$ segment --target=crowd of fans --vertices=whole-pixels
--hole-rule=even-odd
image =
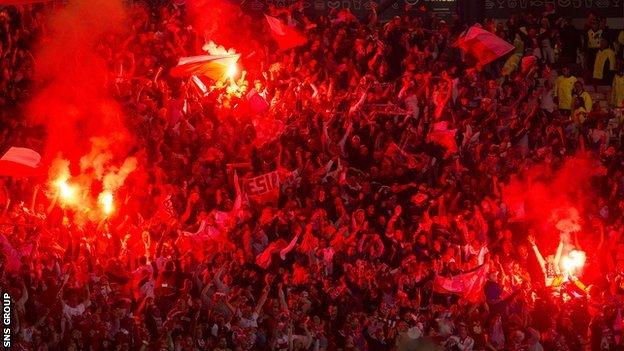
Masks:
[[[247,73],[234,86],[218,81],[204,95],[190,82],[168,76],[178,57],[198,54],[194,29],[187,25],[184,8],[170,3],[154,8],[134,7],[130,37],[103,39],[111,77],[108,89],[122,105],[142,171],[127,178],[125,204],[114,217],[97,224],[74,224],[71,211],[36,194],[46,180],[0,178],[0,229],[1,233],[0,290],[11,293],[13,349],[18,350],[341,350],[616,350],[624,347],[622,312],[624,258],[621,254],[624,185],[621,110],[624,98],[624,31],[608,28],[605,19],[589,15],[582,30],[552,12],[520,14],[504,21],[487,21],[481,25],[516,46],[516,51],[483,67],[452,44],[468,26],[456,18],[445,20],[413,11],[382,24],[373,9],[369,18],[357,19],[344,10],[334,10],[321,17],[307,16],[301,7],[270,10],[273,15],[306,31],[308,44],[284,52],[276,50],[262,21],[241,16],[239,28],[249,28],[266,47],[257,49],[253,64],[240,61]],[[591,288],[567,299],[548,288],[533,249],[535,241],[545,254],[556,242],[503,201],[502,188],[513,176],[539,163],[556,170],[568,156],[589,152],[606,170],[592,179],[591,199],[582,213],[584,234],[579,240],[587,252],[590,270],[581,277]],[[40,148],[44,139],[19,111],[38,87],[33,77],[33,44],[46,35],[47,6],[21,6],[0,9],[0,118],[2,148],[15,144]],[[433,279],[468,272],[487,264],[487,281],[476,300],[434,290]],[[259,202],[247,196],[238,181],[277,170],[283,177],[276,201]],[[236,112],[252,88],[270,104],[260,115]],[[611,86],[604,102],[593,101],[589,91]],[[19,255],[17,267],[8,254]]]

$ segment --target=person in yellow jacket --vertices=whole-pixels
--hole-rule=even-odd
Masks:
[[[557,101],[559,110],[563,113],[561,114],[569,115],[572,108],[572,96],[573,92],[574,84],[577,80],[577,78],[571,75],[568,67],[563,67],[561,73],[563,74],[556,78],[554,89],[554,96]]]
[[[519,68],[521,62],[522,56],[522,54],[519,54],[515,53],[509,57],[506,61],[501,71],[502,76],[509,76]]]
[[[620,108],[624,107],[624,65],[620,65],[618,72],[615,75],[613,79],[612,86],[611,98],[612,106]]]
[[[575,97],[579,97],[582,99],[584,108],[588,112],[592,111],[593,107],[593,101],[590,94],[586,91],[585,91],[583,83],[581,81],[577,81],[574,83],[574,87],[573,92]]]
[[[585,62],[586,68],[591,68],[591,65],[594,63],[596,54],[600,47],[600,43],[604,36],[603,29],[599,28],[599,23],[595,20],[585,34],[586,51]]]
[[[573,113],[572,114],[571,118],[575,125],[580,128],[584,123],[586,121],[588,112],[584,106],[584,102],[582,98],[577,96],[574,101],[574,106],[575,108]]]
[[[607,40],[602,39],[600,48],[596,54],[594,63],[593,72],[593,78],[597,84],[604,84],[610,80],[611,76],[611,72],[615,70],[616,59],[615,56],[615,52],[608,44]],[[607,67],[607,60],[610,63]]]

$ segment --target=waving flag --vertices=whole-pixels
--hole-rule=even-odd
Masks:
[[[229,70],[231,70],[236,64],[241,54],[228,54],[226,55],[204,55],[180,58],[177,66],[171,69],[170,74],[175,77],[181,77],[203,75],[215,80],[220,80],[227,76]]]
[[[264,269],[266,269],[270,266],[272,259],[273,254],[279,252],[288,246],[288,243],[283,239],[278,239],[278,240],[269,244],[265,249],[265,250],[256,256],[256,264]]]
[[[39,165],[42,157],[35,151],[27,148],[15,147],[11,147],[0,159],[0,176],[6,176],[23,177],[36,175],[40,173]]]
[[[469,28],[465,34],[461,36],[455,44],[457,46],[477,59],[480,65],[488,64],[496,59],[505,55],[515,49],[515,47],[501,38],[490,32],[476,25]]]
[[[463,298],[471,302],[478,302],[483,296],[483,287],[486,281],[489,268],[488,264],[484,264],[473,270],[450,277],[446,277],[435,275],[433,283],[433,290],[439,293],[447,293],[458,294]]]
[[[29,254],[29,250],[32,250],[32,244],[29,244],[28,247],[24,248],[21,250],[15,249],[5,236],[2,234],[0,234],[0,253],[5,257],[6,261],[5,269],[8,271],[16,271],[20,268],[21,264],[21,259],[24,255]]]
[[[434,123],[433,130],[428,133],[427,137],[427,141],[437,144],[445,148],[446,150],[445,156],[451,155],[457,152],[458,148],[455,137],[456,133],[456,129],[447,129],[448,125],[449,124],[445,121]]]
[[[251,89],[246,96],[250,111],[255,114],[256,113],[260,113],[265,111],[269,109],[269,104],[264,97],[259,94],[255,89]]]
[[[277,18],[271,16],[265,15],[265,16],[270,28],[272,36],[279,46],[280,50],[285,50],[299,46],[304,45],[307,41],[306,36],[295,29],[284,24]]]

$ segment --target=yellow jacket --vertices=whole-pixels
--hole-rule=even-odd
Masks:
[[[560,76],[555,80],[554,92],[554,96],[558,98],[558,105],[559,109],[570,110],[572,109],[572,93],[574,85],[577,79],[573,76],[568,77]]]
[[[516,54],[511,55],[506,61],[501,71],[502,75],[505,76],[511,75],[513,72],[517,70],[520,65],[522,57],[522,55],[520,54],[514,53]]]
[[[613,79],[612,88],[612,96],[611,100],[614,107],[624,107],[624,75],[616,74]]]
[[[619,48],[623,47],[624,45],[624,30],[621,30],[619,33],[617,43]],[[624,50],[622,50],[623,55],[621,56],[624,57]]]
[[[588,111],[592,111],[593,106],[593,102],[591,96],[588,92],[584,91],[584,92],[580,94],[580,96],[583,100],[584,102],[584,106],[587,112]]]
[[[596,55],[594,66],[593,74],[593,78],[598,79],[602,79],[605,65],[607,60],[609,60],[609,70],[615,70],[615,53],[612,48],[607,48],[599,51]]]
[[[602,36],[603,32],[602,29],[598,29],[597,31],[593,31],[591,28],[587,33],[587,46],[588,48],[597,49],[600,47],[601,39],[602,41]]]

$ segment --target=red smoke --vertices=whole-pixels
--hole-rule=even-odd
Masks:
[[[47,135],[43,157],[45,162],[49,162],[60,152],[75,165],[77,160],[90,151],[90,137],[105,137],[114,148],[110,151],[117,155],[123,154],[128,138],[120,107],[108,93],[107,82],[111,77],[107,76],[108,69],[104,57],[110,55],[105,45],[99,45],[108,33],[112,33],[124,27],[125,13],[121,0],[77,0],[69,3],[50,18],[48,30],[35,55],[35,78],[38,84],[38,91],[29,105],[27,113],[33,122],[46,125]]]
[[[186,0],[188,20],[199,35],[195,54],[201,53],[201,48],[204,43],[211,41],[226,48],[233,48],[242,55],[243,66],[248,70],[259,67],[259,62],[264,56],[264,45],[260,44],[268,40],[265,21],[261,19],[253,19],[242,11],[240,6],[235,5],[225,0]]]
[[[601,170],[598,160],[593,159],[590,155],[583,154],[567,158],[559,166],[554,166],[550,163],[545,162],[534,166],[513,177],[509,183],[503,187],[503,200],[516,215],[534,224],[540,233],[559,233],[560,227],[557,222],[563,220],[575,222],[579,220],[575,210],[579,213],[582,220],[584,211],[592,201],[596,201],[591,188],[591,181],[593,177],[600,174]],[[524,208],[524,216],[521,215],[521,208]]]

